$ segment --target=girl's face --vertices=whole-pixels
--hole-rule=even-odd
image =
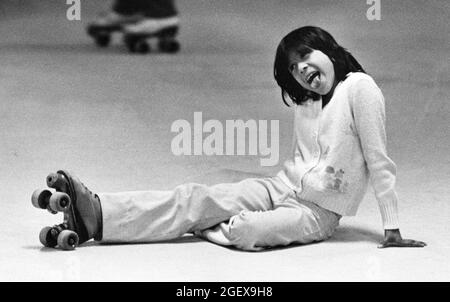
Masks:
[[[294,50],[289,53],[289,71],[298,83],[304,88],[320,95],[326,95],[331,91],[334,86],[335,78],[335,73],[333,64],[329,57],[321,51],[317,50],[313,50],[310,52],[303,55]]]

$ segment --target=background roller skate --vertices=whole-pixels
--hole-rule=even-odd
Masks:
[[[72,176],[66,171],[61,170],[56,173],[52,173],[48,175],[46,180],[47,184],[50,189],[38,189],[33,192],[31,200],[34,207],[47,210],[54,215],[62,211],[64,215],[63,223],[51,227],[49,226],[43,228],[39,235],[40,242],[46,247],[54,248],[57,247],[64,250],[73,250],[79,245],[93,238],[99,241],[101,236],[100,228],[98,226],[99,217],[101,217],[101,210],[96,209],[93,202],[98,202],[98,207],[100,207],[100,201],[97,195],[88,190],[77,178]]]
[[[179,51],[180,45],[176,38],[179,30],[179,21],[177,17],[169,17],[171,18],[157,19],[144,19],[132,25],[125,26],[123,31],[124,33],[124,42],[129,51],[133,53],[137,53],[146,54],[156,49],[151,47],[150,40],[155,40],[157,51],[167,53],[175,53]]]
[[[106,47],[110,45],[112,39],[112,35],[116,32],[121,32],[126,25],[134,24],[144,18],[143,16],[138,14],[132,15],[121,15],[114,12],[111,12],[102,16],[101,16],[95,21],[91,23],[87,26],[86,30],[89,36],[93,38],[96,45],[100,47]]]

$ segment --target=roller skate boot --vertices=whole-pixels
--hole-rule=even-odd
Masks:
[[[145,54],[151,51],[152,49],[149,43],[153,37],[157,42],[157,48],[160,52],[173,53],[179,51],[180,45],[176,38],[179,28],[179,18],[176,16],[172,17],[158,19],[152,18],[145,18],[134,24],[125,26],[123,30],[124,36],[124,42],[129,51],[133,53],[138,53]]]
[[[99,241],[102,237],[102,214],[100,200],[98,196],[90,191],[77,177],[64,170],[61,170],[56,173],[52,173],[47,176],[47,186],[52,189],[37,189],[32,195],[32,203],[36,208],[45,209],[54,215],[62,211],[64,215],[63,223],[50,227],[46,227],[41,230],[39,237],[41,242],[44,246],[53,248],[58,247],[64,250],[73,250],[79,245],[91,239]]]
[[[87,27],[87,34],[93,38],[97,46],[102,47],[107,47],[111,42],[112,35],[114,32],[118,32],[122,31],[123,27],[127,25],[135,23],[142,19],[144,17],[140,14],[126,15],[119,14],[115,12],[111,11],[111,12],[100,15],[98,19],[91,23]]]

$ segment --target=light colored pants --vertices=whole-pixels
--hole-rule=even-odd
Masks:
[[[307,243],[324,240],[330,237],[338,225],[341,216],[318,206],[314,203],[298,199],[295,192],[290,189],[277,177],[270,178],[251,178],[235,183],[216,184],[212,186],[190,183],[178,186],[173,191],[141,191],[98,194],[101,200],[103,216],[103,243],[134,242],[153,242],[178,238],[187,233],[194,233],[220,245],[231,245],[244,250],[256,251],[264,248],[295,243]]]

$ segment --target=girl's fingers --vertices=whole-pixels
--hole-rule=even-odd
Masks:
[[[421,241],[411,240],[403,240],[407,242],[404,243],[408,245],[406,246],[417,247],[422,247],[426,246],[426,243]]]
[[[407,239],[403,239],[405,240],[397,241],[387,241],[380,243],[382,244],[377,247],[379,248],[398,247],[425,247],[426,245],[426,243],[424,242]]]

